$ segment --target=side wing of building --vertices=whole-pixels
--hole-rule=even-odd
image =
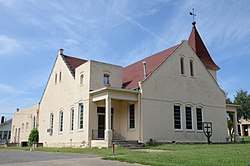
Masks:
[[[191,48],[187,41],[184,41],[172,54],[141,84],[142,92],[141,98],[142,134],[142,140],[145,142],[153,139],[164,142],[203,142],[207,140],[203,133],[202,128],[202,122],[207,121],[212,122],[213,128],[213,132],[212,141],[219,142],[225,142],[227,135],[226,112],[225,95],[218,85],[213,75],[211,74]]]

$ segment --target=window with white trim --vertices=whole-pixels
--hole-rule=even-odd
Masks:
[[[62,72],[60,70],[59,75],[59,82],[61,82],[62,78]]]
[[[22,131],[24,131],[24,123],[22,123]]]
[[[28,129],[28,122],[26,122],[26,132]]]
[[[34,115],[33,120],[33,128],[37,127],[36,126],[36,119]]]
[[[57,72],[55,75],[55,85],[57,82]]]
[[[197,130],[203,130],[202,123],[203,119],[202,116],[203,118],[202,112],[202,108],[196,108],[196,116],[197,126]]]
[[[188,106],[186,107],[185,108],[186,122],[186,129],[191,130],[193,129],[192,116],[192,108]]]
[[[129,129],[134,129],[135,127],[135,104],[130,104],[129,107],[128,120],[129,118]]]
[[[104,85],[109,85],[110,83],[110,79],[109,81],[110,75],[105,73],[103,77],[103,81]]]
[[[180,106],[174,105],[174,129],[182,129],[181,116],[181,110]]]
[[[73,131],[74,129],[74,108],[71,108],[70,115],[70,130]]]
[[[50,129],[53,131],[54,118],[54,114],[52,112],[50,115]]]
[[[62,132],[63,130],[63,111],[60,111],[59,116],[59,132]]]
[[[180,57],[180,64],[181,74],[184,74],[184,58],[182,57]]]
[[[83,85],[84,75],[85,74],[81,74],[80,77],[80,85]]]
[[[190,76],[194,76],[193,65],[193,60],[190,60]]]
[[[79,104],[79,129],[83,129],[83,116],[84,110],[84,106],[81,102],[81,104]]]

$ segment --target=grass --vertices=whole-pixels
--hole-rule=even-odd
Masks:
[[[57,152],[73,153],[90,154],[95,154],[100,156],[104,159],[113,160],[117,160],[132,163],[138,163],[147,165],[158,166],[191,166],[189,165],[208,166],[212,165],[214,166],[218,165],[219,166],[247,166],[250,162],[250,144],[214,144],[210,145],[202,144],[189,144],[191,145],[183,144],[164,144],[166,145],[151,146],[147,147],[148,149],[163,150],[163,152],[147,152],[137,151],[121,148],[115,148],[115,155],[112,154],[112,150],[105,148],[101,149],[95,148],[90,149],[66,148],[37,148],[36,151]],[[28,150],[30,148],[21,148],[24,150]],[[15,148],[7,148],[10,149],[17,149]]]

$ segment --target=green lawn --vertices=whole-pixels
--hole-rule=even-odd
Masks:
[[[138,163],[147,165],[160,166],[171,165],[173,166],[178,165],[183,166],[187,165],[204,166],[241,166],[247,166],[250,162],[250,144],[214,144],[210,145],[202,144],[194,144],[190,145],[182,144],[165,144],[167,145],[151,146],[146,148],[150,149],[163,150],[163,152],[144,152],[119,148],[115,148],[115,155],[112,154],[112,150],[104,148],[102,149],[93,148],[91,149],[66,148],[39,148],[35,151],[63,152],[70,153],[95,154],[101,156],[105,159],[112,160],[116,160],[133,163]],[[22,148],[25,150],[28,148]],[[12,147],[8,149],[13,149]]]

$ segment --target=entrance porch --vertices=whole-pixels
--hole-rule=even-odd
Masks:
[[[139,140],[139,114],[138,95],[138,91],[134,91],[121,89],[117,89],[106,87],[101,89],[90,92],[92,101],[91,103],[90,120],[90,131],[92,131],[91,136],[91,147],[111,147],[113,140]]]

